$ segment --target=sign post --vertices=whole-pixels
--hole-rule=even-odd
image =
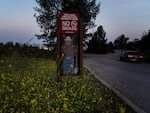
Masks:
[[[63,12],[59,14],[57,22],[58,23],[57,30],[57,79],[60,80],[60,76],[63,75],[82,75],[83,63],[83,46],[82,48],[83,40],[83,24],[82,19],[81,19],[79,14],[77,13],[65,13]]]

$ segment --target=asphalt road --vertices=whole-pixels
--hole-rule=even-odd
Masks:
[[[119,56],[120,52],[117,51],[115,54],[99,55],[84,55],[84,65],[85,65],[94,71],[98,76],[105,81],[114,88],[122,94],[127,98],[133,103],[147,113],[150,113],[150,64],[143,63],[139,64],[137,63],[133,63],[123,62],[119,61]]]

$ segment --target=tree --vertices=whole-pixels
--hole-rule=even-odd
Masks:
[[[149,31],[144,33],[140,41],[139,40],[139,45],[142,50],[145,51],[150,50],[150,29]]]
[[[129,50],[135,50],[135,43],[131,41],[132,42],[128,42],[126,46],[126,49]]]
[[[136,46],[144,55],[144,59],[146,62],[150,62],[150,29],[148,32],[144,32],[141,39],[137,41]]]
[[[88,50],[89,52],[100,53],[106,53],[107,51],[107,44],[106,43],[107,39],[105,38],[106,34],[106,33],[103,28],[103,26],[99,26],[97,29],[97,30],[94,34],[91,41],[90,41]]]
[[[127,36],[126,38],[124,34],[123,34],[121,35],[120,36],[116,38],[114,42],[115,48],[120,49],[125,49],[127,44],[127,42],[129,39]]]
[[[98,3],[97,5],[96,0],[36,0],[38,6],[34,8],[36,12],[34,16],[36,17],[36,20],[41,29],[42,34],[36,36],[39,38],[45,39],[48,43],[52,41],[53,42],[55,36],[56,38],[57,22],[57,18],[59,13],[62,12],[66,12],[79,13],[83,19],[84,25],[84,32],[85,34],[87,30],[95,26],[94,21],[95,20],[98,13],[99,13],[100,3]]]
[[[113,54],[114,50],[114,46],[113,42],[109,42],[107,45],[107,48],[108,52],[112,52]]]

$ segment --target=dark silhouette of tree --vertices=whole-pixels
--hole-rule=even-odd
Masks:
[[[16,43],[15,44],[12,42],[7,42],[6,44],[0,43],[0,57],[5,57],[3,58],[8,57],[8,58],[15,57],[19,57],[19,56],[23,57],[27,57],[42,58],[50,58],[54,59],[56,58],[56,54],[52,53],[54,52],[52,51],[41,49],[38,48],[40,47],[34,47],[30,45],[29,47],[29,45]]]
[[[140,39],[134,39],[133,43],[134,43],[135,50],[140,50],[140,46],[139,45]]]
[[[142,50],[145,51],[150,50],[150,29],[149,31],[144,33],[140,41],[139,40],[139,45]]]
[[[124,34],[123,34],[121,35],[115,39],[114,44],[116,49],[125,49],[127,44],[127,42],[129,39],[127,36],[126,38]]]
[[[0,55],[1,57],[3,53],[4,55],[4,44],[2,43],[0,43]]]
[[[113,54],[114,50],[114,46],[113,42],[109,42],[107,45],[108,52],[112,52]]]
[[[138,39],[134,39],[134,40],[127,43],[126,48],[128,50],[140,50],[140,48],[139,44],[140,40]]]
[[[41,29],[42,34],[41,35],[37,35],[38,38],[40,38],[44,39],[48,42],[52,41],[53,43],[54,37],[56,37],[57,18],[59,13],[63,11],[66,12],[79,13],[83,19],[84,25],[84,30],[85,34],[86,32],[89,28],[91,28],[95,26],[94,21],[95,20],[97,15],[99,12],[100,7],[100,3],[98,3],[97,5],[96,0],[36,0],[38,6],[34,8],[36,12],[34,16],[36,17],[36,20]]]
[[[133,42],[128,42],[126,46],[126,49],[129,50],[135,50],[135,43]]]
[[[106,43],[107,39],[105,38],[106,34],[106,33],[103,28],[103,26],[99,26],[97,29],[97,30],[94,34],[91,41],[89,42],[89,46],[88,50],[89,52],[98,53],[106,53],[107,51],[107,44]]]

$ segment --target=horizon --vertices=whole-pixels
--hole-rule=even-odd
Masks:
[[[104,26],[103,27],[106,32],[106,37],[108,41],[112,41],[120,35],[125,33],[125,36],[130,38],[130,40],[132,40],[136,38],[140,39],[144,31],[148,31],[150,28],[149,19],[150,21],[150,15],[148,11],[150,10],[149,3],[150,5],[150,1],[146,0],[140,1],[142,0],[129,0],[123,1],[115,0],[117,1],[107,0],[100,0],[101,4],[100,9],[100,13],[98,14],[95,22],[97,26],[100,25]],[[12,41],[13,42],[25,43],[29,41],[30,39],[34,37],[35,34],[40,34],[40,28],[39,28],[35,18],[33,16],[35,12],[33,8],[37,6],[35,0],[33,1],[15,0],[11,1],[7,0],[4,0],[0,1],[0,12],[1,16],[0,23],[0,42],[4,42],[3,43]],[[39,41],[35,39],[34,38],[33,43],[39,43]],[[97,29],[95,28],[90,30],[92,31],[93,32]]]

